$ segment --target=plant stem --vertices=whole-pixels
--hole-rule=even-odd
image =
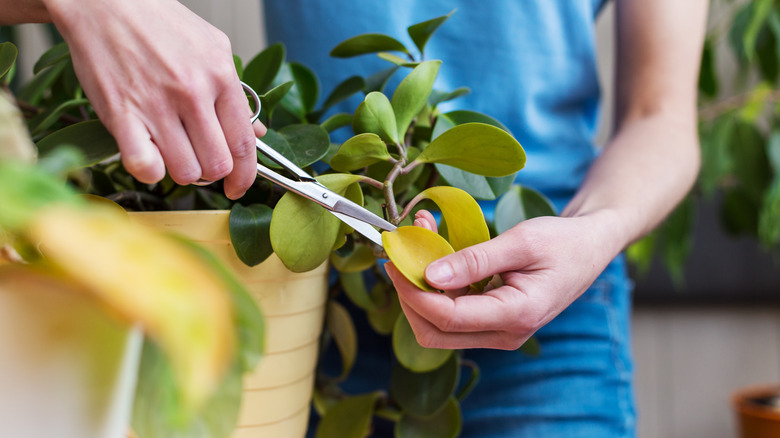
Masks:
[[[400,219],[394,193],[393,185],[398,176],[403,175],[403,170],[407,162],[407,153],[405,144],[395,143],[399,151],[399,159],[394,163],[393,167],[386,177],[382,187],[383,192],[386,202],[390,222],[396,225],[400,223]]]
[[[751,98],[753,90],[732,96],[711,104],[704,106],[699,109],[699,119],[703,121],[712,121],[721,115],[744,106]],[[780,90],[774,90],[768,95],[764,101],[764,103],[773,103],[780,102]]]

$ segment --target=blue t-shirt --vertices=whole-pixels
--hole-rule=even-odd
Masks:
[[[536,188],[557,201],[565,201],[580,184],[596,153],[593,141],[597,124],[600,94],[595,53],[594,21],[605,0],[335,0],[323,1],[301,0],[264,0],[266,25],[269,45],[281,40],[287,48],[287,59],[301,63],[315,70],[321,81],[323,99],[339,81],[353,75],[364,76],[388,67],[389,63],[371,55],[347,59],[329,58],[329,51],[344,39],[363,33],[385,33],[403,42],[410,49],[415,48],[405,29],[410,25],[457,10],[438,30],[425,47],[425,58],[444,60],[435,87],[446,92],[465,86],[471,89],[471,93],[454,101],[442,109],[467,109],[488,114],[505,124],[525,149],[528,157],[526,167],[518,173],[517,182]]]

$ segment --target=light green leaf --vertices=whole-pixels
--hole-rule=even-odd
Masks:
[[[375,409],[375,405],[382,393],[376,392],[365,394],[346,398],[327,410],[317,428],[315,438],[364,438],[369,435],[371,428],[371,422]]]
[[[399,51],[404,53],[408,53],[406,47],[399,41],[387,35],[371,33],[359,35],[350,38],[340,43],[330,51],[330,56],[342,58],[352,57],[365,54],[387,51]]]
[[[745,30],[742,41],[745,53],[748,59],[752,59],[755,53],[756,41],[760,31],[772,11],[774,0],[753,0],[751,6],[750,19]]]
[[[518,142],[507,132],[493,126],[481,123],[466,123],[452,128],[438,136],[425,148],[415,161],[423,163],[439,163],[449,165],[475,174],[498,177],[513,174],[524,167],[526,159],[525,152]]]
[[[349,312],[340,304],[334,300],[329,300],[328,307],[326,324],[329,332],[333,338],[341,355],[342,372],[338,379],[341,380],[345,379],[349,374],[357,356],[357,335],[355,327]]]
[[[401,314],[397,320],[393,332],[392,339],[393,347],[396,357],[403,366],[414,372],[426,372],[434,370],[442,366],[450,357],[454,350],[442,349],[426,348],[419,345],[405,315]]]
[[[18,50],[15,45],[10,42],[4,42],[0,44],[0,79],[2,79],[10,72],[12,68],[15,64],[18,54]]]
[[[404,58],[394,54],[386,52],[379,52],[377,55],[379,58],[385,60],[394,64],[398,66],[405,67],[409,67],[413,68],[420,64],[415,61],[411,61],[407,58]]]
[[[403,79],[395,91],[392,97],[391,102],[395,114],[398,130],[398,138],[404,138],[407,130],[413,120],[424,107],[432,90],[433,84],[437,76],[441,61],[426,61],[415,67],[409,75]]]
[[[73,145],[81,151],[85,159],[84,166],[91,166],[113,156],[119,152],[117,144],[113,137],[99,120],[90,120],[72,125],[52,133],[40,140],[37,144],[39,155],[44,156],[59,146],[65,144]]]
[[[556,216],[555,209],[551,202],[543,195],[539,192],[528,187],[518,185],[513,187],[504,195],[500,199],[496,205],[495,210],[495,222],[496,232],[500,234],[508,230],[521,222],[535,217],[544,216]]]
[[[438,17],[419,23],[413,25],[407,28],[407,31],[410,37],[417,47],[421,54],[423,54],[425,45],[431,36],[455,11],[455,9],[446,15]]]
[[[390,388],[391,396],[401,407],[405,413],[418,417],[430,417],[443,408],[451,399],[458,383],[460,367],[457,355],[452,354],[446,362],[439,368],[423,373],[413,372],[404,367],[397,364],[393,367]]]
[[[404,415],[396,425],[395,436],[401,438],[456,438],[460,433],[462,425],[462,419],[459,404],[452,398],[441,411],[429,418],[420,418],[409,415]]]
[[[381,283],[377,283],[370,292],[371,300],[375,303],[373,308],[368,309],[368,319],[371,326],[376,332],[382,335],[390,335],[392,332],[398,317],[402,312],[397,293],[391,286]]]
[[[372,310],[375,306],[366,287],[362,272],[341,272],[339,275],[339,280],[342,288],[353,304],[364,310]]]
[[[385,144],[378,135],[371,133],[365,133],[354,136],[342,144],[337,153],[330,161],[330,165],[333,169],[346,172],[365,167],[376,162],[391,159]]]
[[[245,207],[237,203],[232,208],[229,217],[229,232],[231,241],[239,259],[248,266],[256,266],[268,258],[273,252],[270,240],[270,224],[273,211],[269,206],[261,204],[255,204]]]
[[[344,257],[339,256],[336,252],[332,253],[330,257],[331,263],[335,269],[342,273],[355,272],[362,272],[372,267],[376,262],[376,258],[371,248],[366,245],[356,245],[355,249],[348,255]]]
[[[270,118],[274,110],[290,90],[294,84],[293,80],[278,85],[264,94],[259,96],[261,101],[261,105],[263,110]]]
[[[266,48],[248,63],[244,69],[243,81],[259,93],[265,93],[269,88],[284,63],[285,55],[285,47],[280,43],[276,43]]]
[[[449,92],[445,92],[434,89],[431,94],[429,98],[429,105],[434,108],[440,103],[456,99],[457,98],[468,94],[472,91],[467,87],[461,87]],[[470,121],[476,121],[475,119]]]
[[[379,135],[384,140],[390,143],[398,143],[396,120],[393,108],[390,102],[384,94],[377,92],[370,92],[356,110],[353,117],[353,129],[356,134],[367,133],[373,133]]]

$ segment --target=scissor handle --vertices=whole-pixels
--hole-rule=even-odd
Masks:
[[[247,94],[253,99],[255,106],[255,110],[250,118],[250,122],[253,123],[259,118],[261,110],[261,103],[260,99],[258,95],[247,83],[241,82],[241,84],[246,94]]]

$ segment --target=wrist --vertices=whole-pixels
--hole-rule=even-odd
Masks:
[[[601,208],[589,210],[580,210],[568,207],[562,212],[561,216],[576,219],[585,222],[585,229],[601,242],[605,247],[613,256],[619,253],[635,240],[638,238],[632,225],[638,222],[631,219],[629,214],[613,208]]]

